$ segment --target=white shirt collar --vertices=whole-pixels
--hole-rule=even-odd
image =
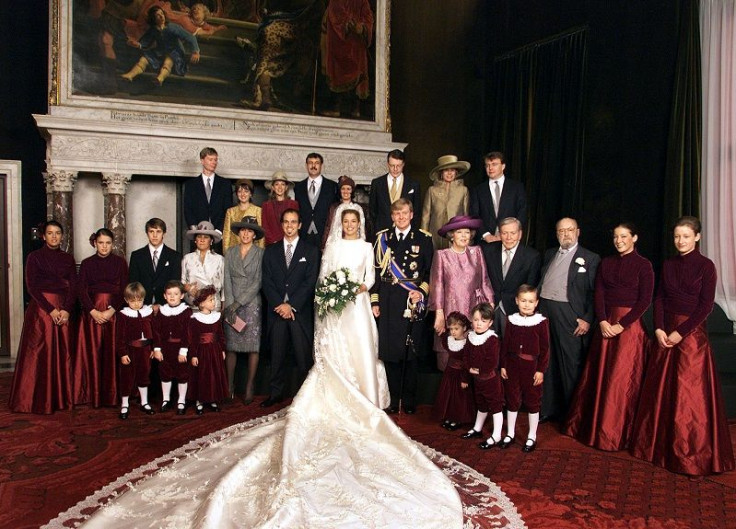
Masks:
[[[193,313],[191,317],[202,323],[209,324],[213,324],[219,321],[221,314],[217,311],[213,311],[208,314],[204,314],[200,312]]]
[[[399,234],[403,234],[405,239],[407,235],[408,235],[411,229],[411,225],[404,230],[399,230],[396,226],[395,229],[395,234],[398,239],[399,235]]]
[[[120,312],[129,317],[136,318],[138,317],[138,313],[140,313],[141,317],[145,317],[150,315],[153,311],[151,306],[145,305],[138,311],[136,311],[127,306],[123,308]]]
[[[204,184],[206,185],[208,179],[209,180],[210,180],[212,186],[214,184],[214,180],[215,174],[213,173],[212,175],[208,176],[203,173],[201,173],[201,176]]]
[[[574,254],[576,251],[579,244],[580,243],[575,243],[574,245],[567,249],[567,253],[566,251],[565,254],[570,253],[570,254]],[[560,247],[558,247],[558,254],[562,248]]]
[[[185,311],[189,306],[183,302],[178,305],[174,307],[169,306],[168,304],[164,304],[160,306],[160,313],[165,316],[169,317],[178,315]]]
[[[316,189],[320,189],[323,179],[323,175],[320,174],[320,175],[316,177],[313,180],[312,178],[308,176],[307,179],[307,185],[308,189],[311,185],[312,180],[315,184]]]
[[[508,321],[512,323],[517,326],[531,327],[537,325],[546,319],[546,318],[539,313],[536,313],[531,316],[526,317],[517,312],[513,314],[508,317]]]
[[[478,346],[483,344],[492,336],[497,336],[494,330],[489,330],[479,336],[475,331],[471,331],[468,336],[468,339],[473,345]]]
[[[456,352],[461,350],[464,346],[468,338],[465,338],[458,340],[451,336],[448,336],[447,341],[447,346],[451,351]]]
[[[292,251],[295,249],[299,240],[298,236],[290,242],[284,237],[283,240],[282,238],[283,242],[284,251],[286,251],[288,243],[289,245],[290,243],[292,247]]]
[[[161,251],[164,245],[163,243],[157,247],[156,247],[149,243],[148,245],[149,251],[152,257],[155,250],[159,250],[159,252],[158,256],[160,259],[161,255]]]
[[[490,189],[491,188],[493,188],[494,184],[494,183],[498,183],[500,188],[502,189],[505,182],[505,176],[503,173],[498,179],[494,180],[490,178],[488,180]]]
[[[518,241],[517,244],[513,247],[510,249],[505,248],[502,244],[502,252],[504,253],[508,250],[510,250],[512,258],[514,256],[518,248],[520,243]]]

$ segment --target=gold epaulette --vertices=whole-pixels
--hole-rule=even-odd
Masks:
[[[387,228],[382,230],[381,230],[377,232],[376,231],[376,235],[382,234],[383,233],[389,231],[389,228]]]
[[[427,236],[431,238],[432,236],[432,234],[428,231],[420,228],[419,231],[426,235]]]

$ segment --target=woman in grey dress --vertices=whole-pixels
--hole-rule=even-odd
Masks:
[[[258,224],[255,217],[244,217],[241,222],[231,223],[231,230],[238,236],[238,245],[229,249],[225,255],[224,304],[226,347],[227,351],[226,365],[231,397],[235,392],[234,374],[238,356],[248,355],[248,373],[245,394],[242,399],[246,405],[252,403],[254,392],[254,381],[259,359],[259,352],[261,336],[261,302],[260,291],[261,285],[263,249],[253,243],[264,236],[264,231]]]

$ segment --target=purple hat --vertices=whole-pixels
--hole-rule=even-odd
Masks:
[[[438,234],[443,237],[447,236],[448,232],[459,229],[466,228],[464,229],[477,230],[483,226],[482,220],[476,217],[464,215],[460,215],[454,217],[438,230]]]

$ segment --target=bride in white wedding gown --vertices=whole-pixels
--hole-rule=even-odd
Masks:
[[[390,404],[385,372],[377,353],[377,332],[367,292],[375,280],[372,246],[364,240],[364,221],[361,209],[349,204],[337,208],[319,277],[346,266],[365,287],[340,315],[329,314],[316,324],[314,353],[316,362],[286,414],[271,416],[256,426],[245,428],[167,466],[154,475],[139,482],[95,513],[84,527],[189,527],[224,528],[228,527],[287,528],[460,528],[463,524],[462,503],[452,483],[381,409]]]

